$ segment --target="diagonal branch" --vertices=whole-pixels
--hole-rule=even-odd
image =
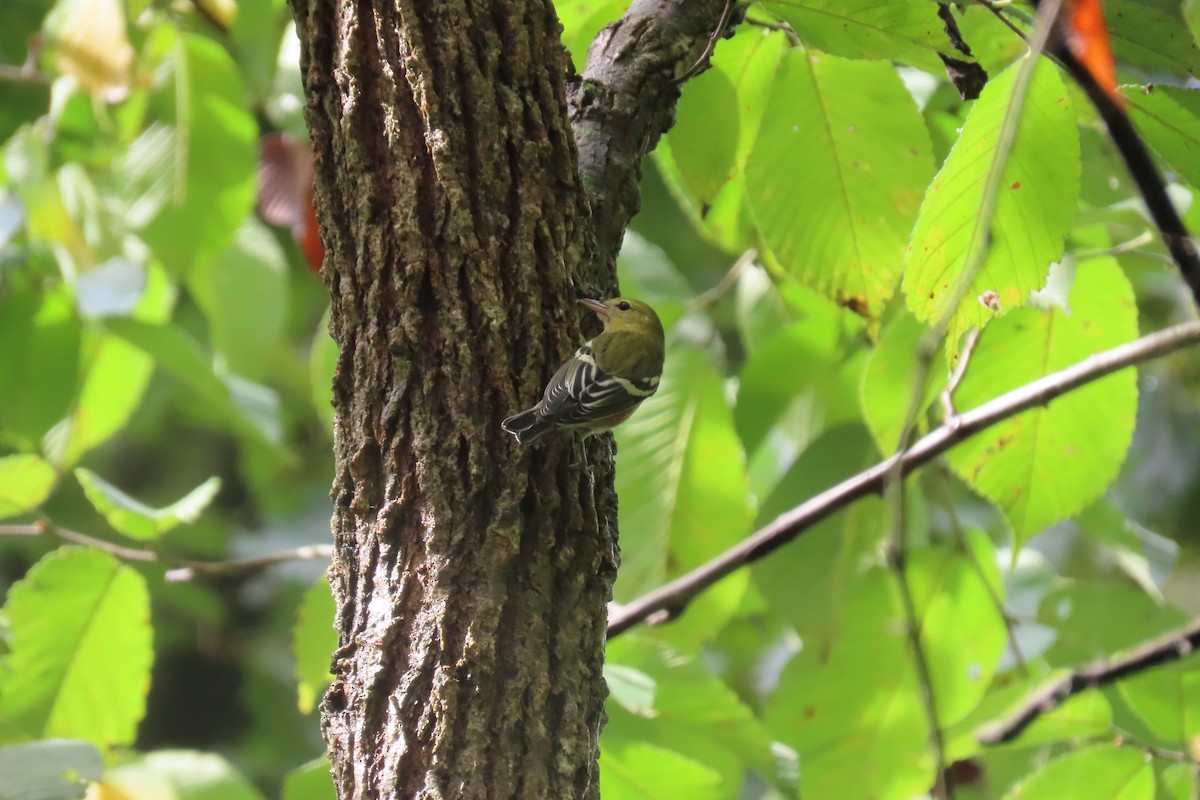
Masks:
[[[1090,689],[1098,688],[1160,665],[1189,656],[1200,646],[1200,618],[1180,628],[1168,632],[1143,643],[1122,657],[1099,660],[1071,671],[1049,682],[1032,694],[1004,719],[983,728],[977,734],[978,741],[986,746],[1012,741],[1040,716],[1053,710],[1074,695]]]
[[[635,0],[624,16],[601,31],[592,44],[582,74],[567,84],[569,115],[578,151],[580,173],[589,198],[599,261],[614,264],[626,227],[641,205],[638,187],[642,161],[673,123],[683,77],[700,72],[716,39],[729,35],[744,14],[725,0]]]
[[[1188,321],[1091,356],[1070,367],[1051,374],[1005,394],[953,418],[918,441],[902,455],[889,458],[793,508],[723,554],[621,608],[610,616],[607,635],[611,638],[654,616],[656,622],[683,612],[691,598],[739,568],[760,559],[800,535],[805,530],[862,497],[881,492],[898,458],[901,475],[908,474],[972,435],[1028,409],[1041,406],[1066,393],[1119,370],[1167,354],[1200,341],[1200,321]]]

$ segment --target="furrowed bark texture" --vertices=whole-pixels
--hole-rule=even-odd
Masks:
[[[585,205],[567,121],[563,83],[566,63],[552,6],[545,0],[411,2],[316,0],[296,3],[327,255],[323,272],[332,294],[331,331],[341,347],[335,379],[335,558],[330,572],[341,634],[322,719],[341,798],[556,798],[597,796],[595,761],[605,687],[601,676],[606,605],[615,571],[615,505],[609,467],[592,476],[582,447],[562,436],[535,450],[520,450],[499,427],[502,416],[536,400],[549,373],[581,340],[570,267],[583,261]]]
[[[330,571],[341,636],[321,717],[340,798],[586,798],[598,796],[597,750],[605,691],[602,670],[606,615],[617,560],[610,438],[552,437],[533,449],[521,451],[499,427],[501,418],[536,401],[547,378],[581,340],[579,297],[611,294],[622,231],[636,210],[641,160],[671,123],[679,90],[674,78],[699,59],[724,9],[723,2],[635,2],[625,18],[604,31],[568,109],[564,89],[567,67],[551,0],[293,0],[315,157],[317,203],[326,253],[323,273],[332,297],[331,332],[341,348],[334,381],[336,477],[333,490],[335,553]],[[588,156],[578,160],[571,126]]]

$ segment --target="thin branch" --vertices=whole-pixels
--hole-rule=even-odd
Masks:
[[[892,457],[844,481],[784,513],[739,544],[667,584],[627,604],[609,619],[608,636],[616,636],[653,615],[668,616],[680,614],[694,596],[737,569],[761,558],[796,538],[810,527],[862,497],[879,493],[896,460],[901,461],[901,474],[907,474],[980,431],[1031,408],[1045,405],[1059,396],[1119,370],[1167,354],[1200,341],[1200,321],[1188,321],[1091,356],[1067,368],[1038,379],[955,417],[953,423],[941,426],[916,442],[902,457]]]
[[[30,524],[14,524],[0,525],[0,536],[52,536],[66,542],[90,547],[110,554],[122,560],[145,563],[159,563],[169,567],[164,579],[171,582],[181,582],[201,578],[237,576],[259,571],[278,564],[298,560],[329,559],[333,556],[333,546],[326,544],[312,544],[243,560],[205,561],[174,559],[154,550],[127,547],[59,525],[46,518]]]
[[[935,323],[918,348],[916,376],[894,457],[884,479],[884,493],[891,510],[891,531],[888,563],[894,572],[902,603],[906,629],[930,732],[929,736],[935,759],[936,777],[932,795],[953,800],[953,788],[945,780],[944,746],[931,670],[921,642],[920,625],[906,572],[907,534],[904,503],[905,452],[922,410],[933,359],[962,303],[983,266],[988,252],[993,214],[1004,172],[1019,126],[1028,88],[1041,53],[1047,44],[1061,0],[1044,0],[1040,6],[1034,32],[1029,42],[1030,53],[1018,71],[985,182],[963,269],[945,300],[945,304]],[[948,412],[946,425],[957,424],[949,394],[950,390],[943,396]]]
[[[739,5],[725,0],[634,0],[622,18],[603,29],[592,42],[582,74],[567,83],[568,112],[576,141],[580,172],[591,208],[598,263],[607,266],[595,274],[603,279],[615,262],[627,225],[640,206],[639,183],[643,159],[673,123],[681,86],[675,81],[681,69],[707,57],[713,45],[740,21]]]
[[[734,5],[734,0],[725,0],[725,5],[719,20],[708,40],[704,50],[694,64],[681,75],[673,80],[677,84],[681,84],[701,73],[706,67],[708,61],[715,47],[716,41],[724,32],[729,21]]]
[[[954,800],[953,784],[946,780],[945,748],[930,664],[921,642],[922,620],[918,615],[906,573],[907,561],[905,548],[891,548],[889,566],[895,573],[905,619],[906,635],[913,653],[913,661],[929,728],[929,740],[935,760],[935,778],[930,797]],[[903,482],[892,485],[891,490],[897,497],[894,501],[894,523],[900,531],[904,529],[903,508]],[[901,535],[893,537],[893,541],[904,539]]]
[[[696,308],[705,308],[714,304],[731,289],[748,266],[754,263],[758,254],[756,249],[750,248],[741,255],[717,284],[694,298],[689,305]]]
[[[1055,49],[1055,56],[1083,89],[1099,113],[1131,176],[1134,180],[1167,248],[1176,264],[1196,303],[1200,306],[1200,254],[1194,241],[1167,194],[1164,182],[1144,142],[1134,127],[1129,117],[1114,98],[1098,84],[1087,68],[1078,61],[1065,45]]]
[[[15,83],[22,83],[40,85],[50,85],[53,81],[53,77],[26,65],[18,67],[10,64],[0,64],[0,81]]]
[[[953,402],[953,395],[966,373],[973,352],[982,334],[982,329],[971,329],[960,353],[959,360],[948,381],[947,385],[941,394],[941,401],[943,409],[943,420],[950,420],[956,416],[955,408]]]
[[[1196,619],[1184,626],[1156,637],[1138,646],[1124,656],[1098,660],[1088,665],[1071,671],[1049,682],[1032,694],[1004,719],[986,726],[979,731],[976,738],[981,744],[990,745],[1011,741],[1039,717],[1052,711],[1071,697],[1084,691],[1108,685],[1124,678],[1191,655],[1200,642],[1200,619]]]
[[[248,559],[211,562],[191,561],[180,562],[181,566],[168,570],[164,579],[170,582],[185,582],[196,578],[219,577],[230,577],[259,571],[278,564],[300,560],[327,560],[332,558],[334,550],[331,544],[312,544]]]
[[[973,549],[969,546],[964,531],[954,507],[954,500],[950,490],[949,470],[944,463],[940,463],[933,469],[945,498],[944,510],[950,518],[956,545],[968,558],[980,581],[987,591],[989,598],[1005,628],[1009,647],[1011,648],[1015,661],[1023,675],[1029,676],[1029,666],[1018,641],[1013,618],[1008,612],[1003,599],[989,579],[989,575]]]

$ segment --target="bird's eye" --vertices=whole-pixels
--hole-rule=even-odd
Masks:
[[[622,311],[627,311],[631,309],[631,304],[626,301],[622,301],[617,304],[617,308]]]

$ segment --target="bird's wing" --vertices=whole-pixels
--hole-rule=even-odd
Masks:
[[[577,425],[596,422],[630,409],[655,392],[658,384],[658,377],[630,380],[608,374],[597,366],[590,342],[581,346],[570,360],[563,364],[547,386],[541,405],[543,416],[554,419],[561,425]]]

